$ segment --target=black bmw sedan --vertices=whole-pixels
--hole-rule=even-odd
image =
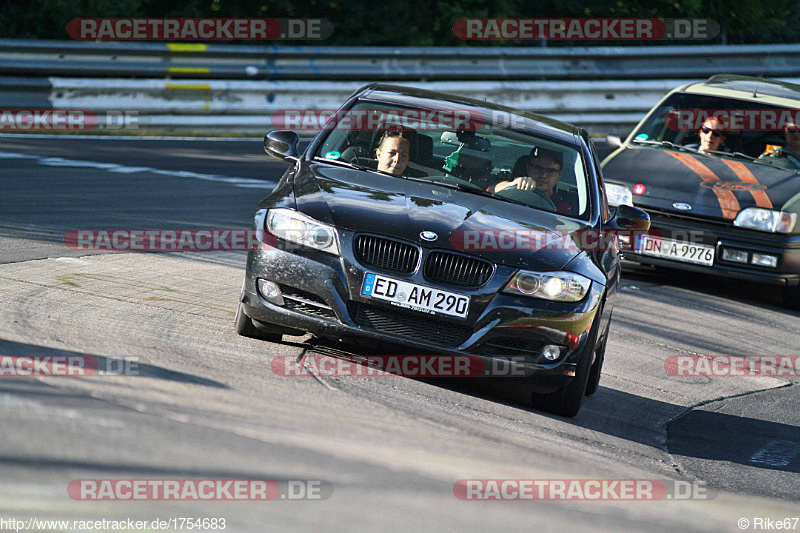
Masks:
[[[489,364],[502,360],[512,371],[514,386],[522,387],[535,406],[566,416],[577,415],[584,397],[597,391],[620,270],[616,231],[646,231],[650,221],[645,212],[626,205],[611,211],[607,204],[598,158],[587,132],[577,127],[514,109],[448,94],[373,83],[354,93],[300,155],[296,133],[274,130],[265,136],[266,152],[291,164],[271,194],[260,201],[254,223],[262,245],[250,251],[236,321],[238,334],[276,342],[284,335],[312,334],[333,339],[357,338],[377,346],[398,345],[415,354],[469,355]]]

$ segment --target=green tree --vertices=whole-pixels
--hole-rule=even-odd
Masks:
[[[269,44],[292,44],[354,46],[537,46],[543,43],[527,41],[462,41],[453,34],[452,26],[459,18],[604,18],[608,17],[687,18],[712,18],[721,25],[722,33],[713,43],[747,44],[764,43],[800,43],[800,3],[795,0],[739,0],[735,3],[725,0],[655,0],[566,0],[560,3],[514,0],[410,0],[406,2],[351,2],[344,0],[187,0],[178,3],[159,0],[0,0],[0,37],[11,38],[68,39],[66,24],[74,18],[193,17],[243,18],[250,17],[289,18],[327,18],[334,26],[334,34],[325,41],[286,42],[276,41]],[[669,44],[664,42],[610,42],[550,41],[547,46]]]

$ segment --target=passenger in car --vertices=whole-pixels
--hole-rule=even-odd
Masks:
[[[794,170],[800,169],[800,129],[796,123],[788,123],[783,127],[785,143],[784,147],[768,144],[765,149],[758,159],[767,160],[773,165]]]
[[[376,150],[376,154],[378,161],[378,170],[395,175],[402,175],[408,165],[410,156],[410,141],[403,136],[402,132],[398,131],[388,131],[381,139]]]
[[[512,180],[502,181],[488,188],[488,192],[498,192],[510,187],[514,187],[521,190],[531,190],[536,189],[548,196],[555,206],[558,213],[568,215],[574,215],[574,209],[572,203],[555,189],[563,174],[563,152],[537,147],[533,147],[529,155],[517,161],[512,172],[512,176],[517,175]],[[518,175],[523,172],[521,163],[524,163],[524,169],[525,175]]]
[[[788,123],[783,127],[785,142],[786,142],[784,149],[800,155],[800,127],[794,123]]]

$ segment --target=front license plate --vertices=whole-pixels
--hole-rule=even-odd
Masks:
[[[713,246],[697,244],[680,241],[652,237],[648,235],[644,235],[638,238],[636,251],[641,254],[691,263],[700,264],[707,266],[713,266],[715,250]]]
[[[362,286],[362,295],[387,301],[397,306],[431,314],[440,314],[462,318],[467,316],[469,307],[470,297],[468,296],[441,290],[387,277],[373,273],[367,273]]]

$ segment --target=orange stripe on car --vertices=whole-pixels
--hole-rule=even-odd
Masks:
[[[733,172],[744,182],[758,186],[755,188],[748,189],[752,195],[758,206],[763,208],[772,209],[773,205],[765,191],[766,187],[762,185],[752,173],[743,163],[736,161],[723,160],[724,163],[733,170]]]
[[[679,153],[667,151],[667,153],[674,157],[683,163],[693,171],[705,182],[712,182],[723,183],[715,173],[695,158],[688,154]],[[711,189],[717,197],[724,218],[728,220],[733,220],[741,209],[738,201],[735,195],[731,191],[720,188],[712,187]]]

